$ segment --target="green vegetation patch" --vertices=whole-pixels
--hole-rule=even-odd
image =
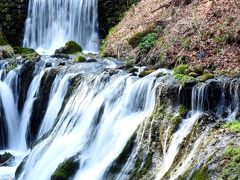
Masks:
[[[84,56],[80,55],[79,55],[73,60],[77,63],[85,62],[86,60]]]
[[[22,56],[22,57],[27,59],[28,60],[33,60],[39,57],[39,55],[34,49],[28,48],[18,47],[14,47],[14,50],[15,54],[18,54]]]
[[[199,170],[194,173],[192,177],[193,180],[207,180],[208,178],[208,170],[206,166],[202,166]]]
[[[67,180],[74,175],[75,175],[75,174],[79,167],[79,161],[74,157],[72,157],[66,160],[62,163],[60,164],[51,177],[51,180]]]
[[[223,170],[220,176],[220,179],[234,179],[238,180],[240,177],[240,147],[232,146],[228,146],[230,147],[227,147],[223,155],[223,161],[222,161],[224,164]]]
[[[142,71],[139,75],[139,77],[144,77],[150,74],[156,70],[146,70]]]
[[[231,121],[224,124],[223,127],[224,128],[230,131],[230,132],[239,133],[240,133],[240,121],[234,120],[235,121]]]
[[[148,53],[151,48],[154,47],[155,43],[156,45],[157,38],[157,34],[153,32],[154,33],[150,33],[145,36],[146,37],[141,38],[141,40],[139,44],[139,47],[141,52],[146,54],[147,53]]]

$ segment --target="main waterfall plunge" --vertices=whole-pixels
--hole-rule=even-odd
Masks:
[[[73,40],[77,42],[82,46],[84,50],[96,52],[98,51],[98,46],[99,42],[98,37],[98,5],[97,7],[98,1],[96,0],[30,0],[29,3],[28,16],[26,21],[24,38],[23,43],[24,47],[29,47],[37,50],[41,54],[54,54],[55,49],[59,48],[64,45],[68,41]]]

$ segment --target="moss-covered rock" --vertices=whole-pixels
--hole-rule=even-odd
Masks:
[[[82,52],[82,47],[74,41],[70,41],[66,43],[64,47],[61,48],[56,50],[55,53],[56,54],[72,54],[80,52]]]
[[[142,71],[139,75],[139,77],[144,77],[150,74],[156,70],[149,69],[151,70],[146,70]]]
[[[14,50],[15,54],[21,55],[21,56],[27,60],[35,60],[39,58],[40,56],[34,49],[28,48],[18,47],[14,47]]]
[[[86,62],[86,60],[84,56],[80,55],[79,55],[73,60],[77,63]]]
[[[179,74],[183,75],[187,75],[189,71],[189,69],[188,65],[183,64],[179,64],[181,65],[176,66],[173,70],[174,75],[178,75]]]
[[[198,80],[201,82],[203,82],[209,79],[210,79],[214,78],[214,74],[210,73],[204,73],[203,75],[198,77]]]
[[[51,180],[67,180],[73,176],[74,176],[78,169],[80,164],[78,159],[76,157],[72,157],[70,158],[65,160],[64,162],[60,164],[51,177]]]

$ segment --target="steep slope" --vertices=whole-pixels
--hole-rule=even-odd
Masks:
[[[127,59],[142,64],[167,67],[172,67],[180,63],[188,63],[191,65],[201,64],[204,66],[214,70],[225,69],[238,69],[240,65],[240,18],[238,1],[234,0],[220,0],[216,1],[202,0],[187,1],[181,0],[142,0],[137,6],[133,6],[126,14],[124,18],[111,32],[107,38],[102,48],[102,54]]]

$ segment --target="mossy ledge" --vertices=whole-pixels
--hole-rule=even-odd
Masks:
[[[51,180],[67,180],[72,177],[74,176],[78,169],[80,165],[80,163],[78,159],[74,156],[70,158],[65,160],[65,161],[60,164],[51,177]]]

